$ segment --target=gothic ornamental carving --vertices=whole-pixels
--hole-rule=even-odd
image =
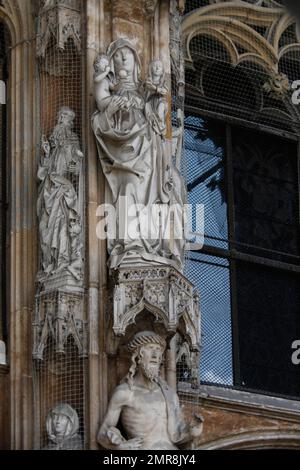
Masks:
[[[188,448],[193,448],[203,429],[203,418],[195,414],[191,423],[186,423],[181,412],[178,396],[174,390],[165,383],[160,376],[160,369],[166,344],[163,338],[151,331],[144,331],[136,334],[128,346],[129,350],[132,354],[131,359],[131,365],[128,373],[124,380],[116,388],[112,396],[107,413],[98,433],[98,441],[105,449],[120,450],[128,449],[167,450],[172,450]],[[122,427],[122,431],[118,428],[119,420]]]
[[[125,268],[120,268],[116,274],[114,292],[113,325],[113,329],[116,335],[124,335],[128,326],[135,321],[137,315],[145,309],[152,313],[156,318],[156,320],[162,322],[168,332],[175,332],[181,318],[183,319],[186,330],[186,334],[193,350],[198,351],[199,347],[200,328],[198,295],[194,293],[192,284],[181,274],[175,269],[171,267],[154,267],[150,265],[149,267]]]
[[[192,351],[188,342],[177,333],[174,338],[174,342],[176,346],[176,364],[177,378],[178,384],[181,388],[184,387],[185,389],[190,388],[198,388],[199,384],[199,351]]]
[[[50,296],[46,293],[38,295],[36,300],[37,304],[36,308],[35,319],[33,323],[33,330],[34,334],[33,343],[33,358],[39,360],[43,360],[44,356],[44,351],[50,338],[53,343],[55,354],[65,354],[65,347],[68,339],[72,338],[80,356],[83,357],[87,355],[87,348],[86,325],[83,320],[84,300],[82,294],[71,294],[67,292],[58,292],[54,295]]]
[[[69,108],[63,106],[58,113],[58,121],[49,140],[43,135],[42,146],[43,153],[38,170],[38,178],[40,182],[37,209],[39,224],[39,233],[41,264],[40,270],[37,276],[37,280],[42,286],[46,290],[62,287],[78,291],[83,282],[83,231],[82,227],[83,219],[83,154],[80,149],[78,136],[72,130],[75,117],[75,113]]]
[[[71,38],[79,52],[81,49],[81,25],[80,4],[80,0],[44,0],[41,6],[38,18],[37,51],[37,57],[44,57],[48,46],[52,38],[55,40],[55,46],[60,49],[63,50],[67,41]]]
[[[255,85],[257,96],[260,101],[257,118],[284,121],[290,121],[291,128],[296,129],[293,123],[299,121],[299,109],[291,104],[290,84],[295,80],[291,66],[287,65],[293,56],[297,56],[300,50],[299,39],[299,27],[296,27],[296,19],[289,15],[280,0],[262,0],[225,2],[218,0],[211,0],[209,5],[194,10],[184,17],[182,24],[182,34],[186,64],[190,71],[192,76],[200,78],[198,82],[191,80],[191,91],[201,99],[205,94],[203,86],[203,72],[205,68],[205,61],[216,59],[216,64],[220,62],[220,51],[222,50],[223,63],[230,64],[234,69],[246,72],[250,80],[254,69],[256,77],[261,76],[261,85]]]
[[[184,8],[182,0],[170,0],[170,40],[169,44],[170,50],[172,80],[172,91],[173,109],[176,113],[177,122],[173,125],[172,132],[172,154],[175,158],[176,166],[179,169],[181,165],[181,159],[183,138],[184,126],[184,107],[185,85],[185,73],[184,54],[182,40],[182,16]]]
[[[288,77],[284,74],[283,73],[279,73],[271,76],[265,83],[263,87],[263,88],[267,94],[271,96],[272,98],[280,100],[284,100],[288,95],[288,93],[291,89],[291,88]]]
[[[164,138],[167,105],[166,96],[168,91],[165,84],[163,65],[159,59],[150,63],[148,79],[144,85],[141,81],[141,63],[135,48],[127,39],[121,38],[112,43],[108,48],[107,55],[101,54],[95,62],[95,96],[98,109],[92,117],[92,125],[97,142],[100,161],[106,178],[108,197],[106,202],[112,204],[117,214],[116,221],[117,225],[116,236],[108,240],[109,263],[111,269],[116,268],[125,263],[168,264],[181,268],[184,254],[184,236],[183,229],[185,193],[185,188],[180,172],[172,165],[170,147]],[[129,212],[135,215],[138,229],[130,232],[128,228]],[[171,207],[175,207],[175,214],[171,215]]]

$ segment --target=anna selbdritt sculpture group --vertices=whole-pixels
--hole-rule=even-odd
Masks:
[[[106,54],[99,54],[95,62],[94,87],[97,110],[92,117],[92,125],[97,142],[100,161],[107,183],[107,202],[113,205],[118,214],[124,214],[119,205],[125,200],[128,208],[138,205],[148,208],[157,205],[173,205],[182,209],[186,199],[184,186],[180,173],[172,163],[171,154],[171,143],[165,137],[166,130],[167,96],[168,92],[163,64],[159,59],[150,63],[147,77],[145,83],[140,80],[141,68],[140,59],[134,46],[126,39],[120,38],[109,46]],[[118,224],[117,237],[108,239],[108,247],[110,268],[116,268],[131,259],[143,263],[159,263],[170,264],[179,269],[182,265],[184,248],[184,238],[174,238],[170,243],[170,234],[164,233],[170,229],[167,213],[158,218],[156,213],[149,222],[154,225],[148,233],[159,233],[153,239],[140,231],[138,236],[130,236],[129,232],[121,232],[120,225],[126,226],[126,220],[119,220]],[[175,225],[183,223],[181,209],[175,214],[173,232],[177,230]],[[141,213],[140,224],[143,225]]]

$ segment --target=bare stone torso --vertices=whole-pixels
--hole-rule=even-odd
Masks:
[[[171,449],[177,449],[170,440],[167,429],[168,422],[167,417],[167,412],[165,399],[159,386],[156,384],[154,390],[149,390],[136,386],[133,389],[129,400],[122,410],[121,420],[128,438],[143,437],[143,449]]]

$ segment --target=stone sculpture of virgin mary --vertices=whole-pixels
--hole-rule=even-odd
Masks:
[[[145,114],[145,95],[140,79],[141,65],[137,52],[131,43],[126,39],[120,38],[112,43],[107,49],[107,59],[109,66],[103,76],[106,76],[97,97],[98,110],[94,114],[92,118],[92,125],[97,141],[99,156],[104,174],[108,184],[109,198],[119,215],[125,213],[120,206],[126,200],[126,206],[130,208],[134,204],[139,204],[146,208],[148,228],[147,234],[142,230],[137,237],[126,232],[122,237],[118,231],[116,238],[108,241],[108,249],[110,256],[110,267],[115,268],[130,258],[140,259],[157,263],[170,263],[180,268],[181,264],[182,248],[173,243],[171,249],[167,239],[162,240],[162,235],[165,229],[156,211],[151,212],[151,208],[160,205],[170,205],[172,182],[168,181],[170,174],[166,164],[166,147],[162,137],[156,134]],[[177,185],[177,201],[182,205],[184,196],[180,192],[183,185]],[[139,214],[140,227],[146,228],[142,218],[143,214]],[[119,228],[124,221],[119,220]]]

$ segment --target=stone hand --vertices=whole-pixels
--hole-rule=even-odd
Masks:
[[[119,446],[126,441],[125,440],[122,436],[120,432],[117,428],[113,427],[107,431],[107,436],[110,442],[115,445],[118,446]]]
[[[150,81],[146,81],[145,86],[146,84],[146,87],[150,90],[156,91],[157,88],[155,84],[154,84]]]
[[[76,151],[76,155],[81,158],[85,157],[84,156],[84,155],[81,150],[77,149]]]
[[[123,108],[124,108],[125,105],[127,101],[126,99],[120,96],[114,96],[111,100],[106,110],[108,117],[111,118],[115,113]]]
[[[192,438],[198,438],[202,434],[203,428],[204,419],[201,415],[197,414],[194,415],[194,420],[197,421],[197,424],[194,424],[190,426],[190,434]]]
[[[138,437],[136,438],[130,439],[126,441],[122,444],[120,445],[120,449],[129,450],[134,450],[139,449],[142,447],[143,443],[143,439]]]
[[[158,89],[158,93],[163,96],[167,95],[167,90],[165,88],[159,87]]]
[[[47,140],[45,136],[43,136],[42,139],[42,145],[41,143],[42,149],[47,159],[49,157],[50,151],[50,144],[48,140]]]

